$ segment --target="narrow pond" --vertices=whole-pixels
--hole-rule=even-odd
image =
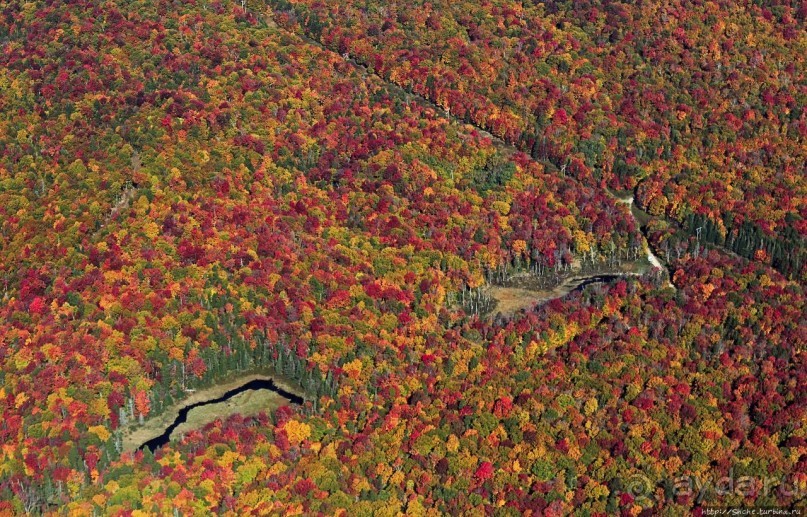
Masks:
[[[576,278],[570,280],[571,284],[577,283],[577,285],[572,288],[571,291],[578,291],[589,285],[596,283],[606,283],[623,277],[627,275],[607,274],[602,274],[593,276]]]
[[[263,410],[271,410],[288,403],[303,404],[304,398],[277,385],[272,378],[253,378],[246,379],[244,383],[229,389],[221,395],[217,397],[192,403],[178,409],[175,418],[163,428],[161,433],[138,444],[134,444],[134,449],[149,449],[152,453],[170,441],[175,431],[181,430],[185,431],[202,426],[218,418],[224,418],[233,414],[255,414]],[[183,425],[189,423],[189,417],[202,412],[204,410],[210,410],[202,414],[197,415],[192,425]],[[263,397],[255,395],[268,395]],[[161,423],[165,425],[164,419]]]

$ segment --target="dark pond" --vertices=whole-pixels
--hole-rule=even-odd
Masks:
[[[303,398],[298,395],[289,392],[277,386],[273,380],[263,379],[256,379],[244,384],[225,393],[220,397],[190,405],[181,409],[173,423],[167,427],[162,434],[144,443],[139,449],[148,448],[152,453],[158,448],[168,443],[171,433],[180,425],[186,421],[189,412],[197,407],[224,402],[238,394],[250,390],[259,390],[263,389],[272,391],[280,395],[292,403],[297,404],[303,404]]]
[[[602,275],[598,275],[579,279],[575,277],[574,282],[581,282],[575,286],[571,291],[578,291],[582,289],[586,286],[596,283],[603,283],[610,282],[619,278],[623,278],[623,275],[607,274]]]

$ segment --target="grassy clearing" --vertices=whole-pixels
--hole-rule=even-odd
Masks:
[[[171,433],[170,440],[178,440],[185,434],[192,430],[201,428],[219,419],[223,420],[233,415],[238,414],[245,416],[254,416],[264,411],[269,412],[273,411],[279,407],[288,403],[287,399],[276,393],[266,389],[248,390],[234,396],[226,401],[214,404],[208,404],[193,409],[188,413],[186,422],[180,425]]]
[[[494,286],[490,288],[490,294],[497,302],[493,313],[500,313],[505,316],[510,316],[516,313],[522,309],[526,309],[531,307],[539,301],[539,291],[518,288]]]
[[[504,316],[509,317],[523,309],[529,309],[552,299],[565,296],[575,289],[583,279],[601,275],[640,275],[646,272],[651,266],[646,256],[635,261],[624,263],[616,267],[611,268],[593,269],[582,274],[579,262],[573,264],[572,272],[561,278],[560,283],[550,288],[543,287],[547,279],[527,275],[512,278],[509,285],[494,285],[489,288],[488,293],[497,303],[489,315],[500,313]]]
[[[496,305],[491,314],[501,313],[504,316],[511,316],[523,309],[528,309],[552,299],[567,295],[574,287],[574,285],[569,285],[565,283],[551,290],[538,290],[513,287],[492,286],[489,291],[491,296],[496,300]]]
[[[254,380],[273,380],[277,386],[291,393],[301,393],[299,389],[294,387],[288,380],[274,374],[257,372],[227,380],[213,386],[195,391],[186,398],[167,409],[159,415],[146,420],[142,426],[132,426],[125,430],[122,437],[122,452],[133,452],[148,441],[162,434],[176,419],[180,411],[186,407],[199,403],[219,398],[229,391],[244,385]],[[242,412],[235,406],[231,412],[218,414],[221,419],[233,414]],[[271,410],[288,401],[281,396],[270,392],[280,398],[284,402],[266,409]],[[196,410],[192,410],[188,416],[189,420]],[[236,395],[227,402],[236,399]],[[195,409],[207,409],[205,406]],[[216,404],[211,407],[220,406]]]

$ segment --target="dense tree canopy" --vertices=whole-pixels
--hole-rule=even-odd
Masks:
[[[292,513],[458,513],[472,509],[505,514],[633,514],[665,507],[673,513],[704,504],[698,494],[678,494],[668,484],[681,476],[744,475],[807,484],[803,349],[807,336],[800,244],[805,234],[804,155],[803,11],[714,4],[658,8],[559,2],[524,9],[507,2],[360,5],[355,2],[173,2],[164,0],[10,2],[0,9],[0,275],[0,512]],[[220,420],[156,451],[121,452],[121,435],[197,389],[257,368],[270,368],[298,385],[306,403],[269,414]],[[642,250],[644,239],[628,209],[605,190],[637,186],[638,200],[656,219],[646,225],[653,245],[670,267],[587,287],[509,318],[493,317],[473,305],[496,272],[516,270],[553,279],[580,264],[604,262]],[[728,503],[792,504],[796,497],[759,491],[725,499]],[[738,63],[732,45],[759,50],[754,63]],[[662,16],[675,38],[659,35],[647,22]],[[711,16],[724,22],[719,32],[704,29]],[[617,29],[629,18],[636,31]]]
[[[386,1],[374,6],[355,0],[270,0],[285,26],[303,32],[360,62],[379,75],[432,100],[455,115],[491,131],[536,158],[546,160],[588,184],[605,184],[618,189],[637,189],[639,202],[655,215],[665,215],[682,223],[695,214],[714,224],[720,241],[746,257],[759,259],[756,250],[765,249],[765,260],[785,273],[805,279],[807,223],[807,189],[803,180],[807,158],[807,87],[804,74],[807,51],[804,11],[781,2],[656,2],[628,3],[591,1],[526,3],[519,1],[458,2],[453,0],[419,1]],[[753,251],[733,241],[756,234]]]

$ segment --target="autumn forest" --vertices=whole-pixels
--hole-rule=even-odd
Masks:
[[[401,0],[7,0],[0,10],[0,514],[143,515],[703,515],[708,507],[804,509],[807,502],[807,26],[807,4],[793,1]]]

